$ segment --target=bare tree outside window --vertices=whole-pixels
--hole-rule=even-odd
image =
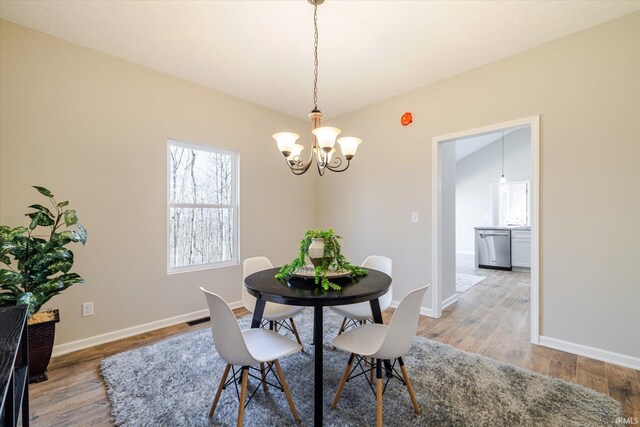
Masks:
[[[237,154],[207,147],[170,141],[169,148],[169,269],[180,270],[190,266],[201,267],[210,264],[228,263],[237,260],[237,226],[236,221],[237,215],[236,172]]]

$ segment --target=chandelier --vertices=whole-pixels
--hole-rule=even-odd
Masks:
[[[323,176],[327,169],[334,172],[343,172],[349,167],[351,159],[355,156],[358,147],[362,140],[354,137],[342,137],[335,140],[342,131],[336,127],[321,127],[322,113],[317,107],[318,55],[318,41],[317,8],[325,0],[308,0],[314,7],[314,82],[313,97],[314,107],[309,115],[312,127],[311,148],[306,163],[301,157],[304,146],[296,143],[300,136],[291,132],[278,132],[273,135],[279,150],[286,159],[286,164],[295,175],[303,175],[315,161],[319,175]],[[335,146],[336,142],[340,145],[342,156],[337,154]]]

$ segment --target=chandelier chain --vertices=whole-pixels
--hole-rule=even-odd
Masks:
[[[317,87],[318,75],[318,37],[317,14],[317,3],[314,3],[314,91],[313,95],[314,105],[314,110],[317,110],[317,97],[318,91]]]

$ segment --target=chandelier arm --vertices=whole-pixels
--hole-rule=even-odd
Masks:
[[[339,168],[342,165],[343,161],[341,157],[339,156],[335,156],[334,158],[333,156],[332,162],[336,164],[335,165],[331,167],[335,168]]]
[[[311,161],[312,163],[315,147],[315,143],[313,140],[314,136],[312,136],[312,140],[311,147],[308,158],[308,163],[311,164]]]
[[[291,168],[292,173],[297,176],[302,175],[307,172],[308,168],[307,166],[307,168],[299,170]]]
[[[306,164],[302,161],[298,159],[297,160],[289,161],[287,159],[287,165],[292,169],[301,169],[305,168]]]
[[[297,160],[292,164],[287,161],[287,165],[290,169],[295,175],[301,175],[305,173],[310,167],[312,163],[311,159],[309,162],[305,163],[303,161]]]
[[[288,160],[287,163],[291,169],[302,169],[307,170],[311,164],[313,160],[313,150],[311,150],[308,159],[306,163],[300,159],[299,155],[296,161],[294,158],[294,161],[293,166]]]
[[[350,164],[350,160],[348,158],[345,166],[341,168],[343,164],[342,158],[336,157],[335,160],[339,160],[338,164],[335,166],[329,166],[327,165],[326,167],[333,172],[343,172],[347,170],[349,168]]]

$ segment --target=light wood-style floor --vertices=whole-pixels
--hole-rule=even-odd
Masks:
[[[464,272],[485,275],[489,277],[458,297],[460,301],[446,309],[440,319],[421,317],[418,334],[462,349],[588,387],[609,395],[621,403],[628,417],[640,417],[640,372],[580,356],[529,344],[529,274],[481,270],[473,272],[472,268]],[[208,328],[208,322],[191,327],[182,324],[54,358],[49,366],[49,381],[30,386],[32,426],[65,426],[110,425],[110,406],[98,369],[101,360],[113,354],[143,346],[201,328]],[[237,317],[247,315],[246,309],[235,310]],[[391,309],[385,315],[386,321],[391,316]]]

